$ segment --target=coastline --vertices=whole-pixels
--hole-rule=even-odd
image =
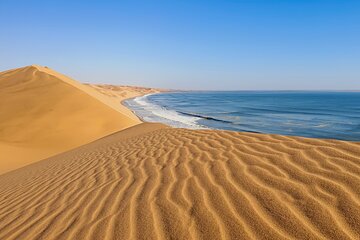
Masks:
[[[156,94],[160,94],[163,92],[160,92],[156,93],[151,93],[143,95],[136,96],[124,99],[121,100],[120,103],[121,104],[132,112],[141,122],[146,123],[146,121],[139,115],[137,115],[135,111],[128,106],[125,102],[128,101],[134,100],[139,97],[144,97]]]
[[[175,128],[198,129],[212,129],[195,122],[201,118],[192,116],[187,116],[184,114],[173,109],[169,109],[160,105],[160,104],[153,103],[146,98],[149,96],[167,93],[169,92],[161,92],[159,93],[153,93],[140,96],[126,100],[127,102],[123,104],[128,108],[132,110],[135,115],[144,122],[159,123]],[[170,92],[173,93],[180,93],[178,92]]]
[[[94,89],[103,95],[110,99],[118,105],[121,104],[120,112],[126,112],[128,116],[134,118],[143,122],[132,110],[125,106],[124,101],[138,97],[148,95],[160,93],[169,91],[165,89],[149,88],[134,86],[121,86],[106,84],[85,84]]]
[[[360,142],[360,132],[356,130],[356,120],[360,116],[354,101],[359,95],[346,92],[324,92],[320,94],[316,92],[299,92],[295,94],[291,92],[261,92],[226,91],[224,92],[177,92],[173,94],[155,95],[149,97],[143,96],[127,100],[124,105],[145,122],[159,122],[176,128],[203,129],[215,129],[242,132],[249,132],[267,134],[274,134],[324,139],[331,139]],[[332,104],[335,99],[342,99],[339,104],[349,103],[349,108],[340,108]]]
[[[58,154],[40,161],[27,161],[26,165],[0,175],[0,239],[143,239],[265,239],[360,239],[360,143],[344,141],[218,130],[195,130],[169,127],[158,123],[147,123],[139,120],[118,100],[134,94],[139,96],[155,89],[108,86],[96,87],[97,92],[89,92],[87,87],[78,88],[64,83],[63,78],[51,78],[33,66],[0,76],[1,98],[13,101],[6,114],[14,119],[26,120],[26,124],[1,137],[8,140],[15,136],[26,136],[22,143],[47,149],[49,141],[56,146],[64,142],[77,141],[72,150],[57,148]],[[25,101],[39,107],[37,118],[43,120],[35,126],[34,112],[19,107],[18,102],[21,95],[20,107]],[[20,158],[15,154],[25,149],[12,149],[2,163],[8,165]],[[42,140],[54,131],[57,138]],[[23,85],[27,81],[32,84],[30,89]],[[64,103],[64,91],[70,100]],[[12,83],[9,93],[4,90]],[[45,80],[54,84],[42,85]],[[15,87],[24,91],[12,92]],[[29,95],[28,91],[38,91],[43,90]],[[60,124],[62,129],[53,128]],[[45,97],[43,92],[52,94]],[[20,111],[22,118],[17,117]]]

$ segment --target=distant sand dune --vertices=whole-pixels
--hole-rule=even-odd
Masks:
[[[360,143],[269,135],[220,131],[172,129],[159,124],[141,124],[76,149],[0,176],[0,239],[360,239]]]

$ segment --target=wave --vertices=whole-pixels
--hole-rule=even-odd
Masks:
[[[200,129],[207,128],[197,123],[197,121],[202,118],[197,117],[185,115],[180,113],[173,110],[170,110],[166,108],[153,103],[149,101],[148,97],[154,94],[148,94],[143,96],[132,99],[125,102],[130,108],[134,110],[137,115],[143,120],[149,122],[160,122],[173,127],[183,128]]]
[[[203,129],[212,129],[208,126],[205,126],[199,123],[199,121],[204,120],[218,122],[226,124],[237,125],[237,130],[243,132],[262,133],[260,132],[247,129],[244,124],[245,129],[240,127],[236,122],[225,120],[210,116],[203,115],[199,114],[180,111],[171,110],[163,106],[158,105],[154,103],[149,100],[149,96],[153,95],[155,94],[148,94],[143,96],[138,97],[125,101],[125,104],[135,112],[138,117],[144,121],[149,122],[159,122],[177,128]]]
[[[180,113],[184,115],[196,117],[208,120],[216,121],[226,123],[234,123],[231,121],[229,121],[216,118],[208,116],[201,115],[192,113],[188,113],[180,111],[177,111]]]
[[[239,124],[235,122],[225,120],[216,118],[214,117],[206,116],[198,114],[182,112],[183,111],[177,111],[180,113],[184,115],[196,117],[206,120],[214,121],[228,124],[237,125],[237,131],[247,132],[252,133],[263,133],[259,131],[257,131],[244,129],[239,127],[241,125],[245,127],[245,125],[243,124]]]

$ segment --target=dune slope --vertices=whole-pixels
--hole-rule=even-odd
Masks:
[[[154,124],[141,124],[59,155],[0,176],[0,239],[360,239],[360,143],[222,131],[173,129]]]
[[[92,88],[77,82],[48,68],[34,65],[27,67],[11,70],[0,73],[0,174],[30,163],[90,142],[106,135],[140,123],[139,119],[129,111],[122,112],[122,107],[119,102],[116,103]]]
[[[169,90],[163,89],[151,88],[132,86],[121,86],[105,84],[84,84],[93,90],[95,90],[99,95],[99,93],[110,102],[112,102],[112,105],[116,105],[118,111],[131,117],[133,116],[138,119],[133,113],[132,111],[120,103],[127,99],[148,94],[164,92]]]

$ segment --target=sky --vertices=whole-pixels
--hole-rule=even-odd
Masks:
[[[46,66],[82,82],[101,83],[193,90],[360,90],[360,1],[344,0],[274,0],[202,1],[198,0],[130,1],[54,0],[50,1],[28,0],[0,0],[0,71],[35,64]]]

